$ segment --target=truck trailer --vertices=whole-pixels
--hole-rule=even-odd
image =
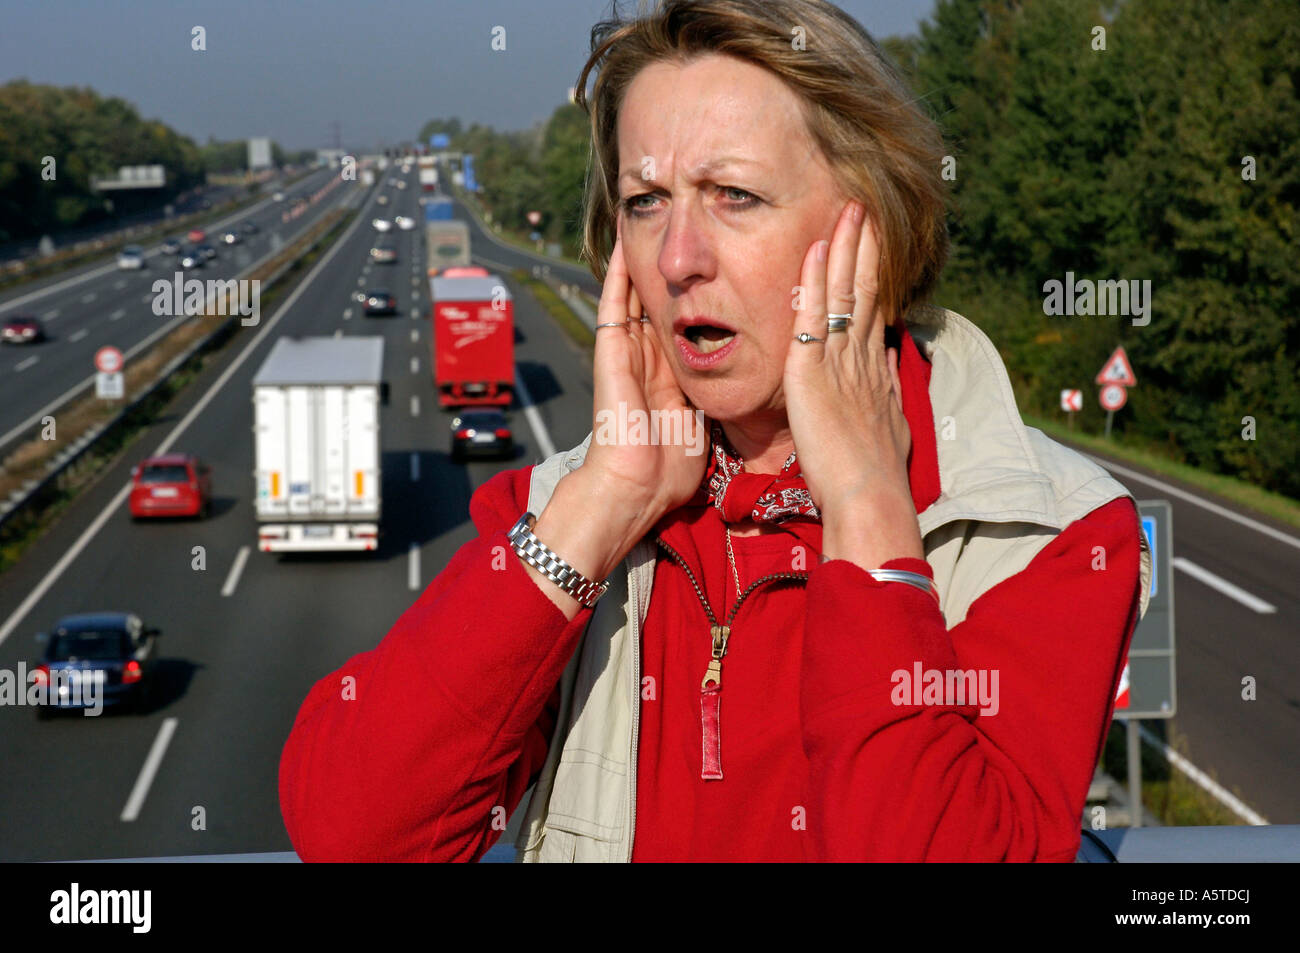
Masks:
[[[437,191],[439,177],[435,156],[420,156],[418,162],[418,181],[422,191],[427,192]]]
[[[259,551],[376,551],[378,544],[381,508],[380,408],[386,387],[382,379],[383,337],[279,338],[253,380],[255,506]]]
[[[446,220],[426,221],[425,236],[427,275],[431,278],[443,269],[454,266],[470,265],[470,239],[468,225],[462,220]]]
[[[507,406],[511,403],[514,379],[513,343],[514,337],[512,296],[499,275],[484,277],[431,278],[431,291],[433,332],[431,336],[435,386],[441,407],[454,407],[484,405]]]

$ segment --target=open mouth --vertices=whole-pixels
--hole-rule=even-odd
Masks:
[[[735,333],[727,329],[708,325],[695,325],[684,329],[683,334],[694,349],[703,354],[708,354],[723,348],[734,339]]]

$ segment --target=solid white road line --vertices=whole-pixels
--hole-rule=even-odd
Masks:
[[[1111,462],[1085,454],[1097,464],[1107,469],[1130,479],[1139,480],[1164,492],[1264,534],[1296,548],[1300,548],[1300,538],[1288,534],[1178,488],[1162,481]]]
[[[1174,567],[1183,571],[1194,578],[1251,609],[1257,613],[1270,614],[1277,611],[1275,606],[1251,594],[1198,565],[1182,557],[1175,557],[1171,563]]]
[[[539,412],[533,403],[516,365],[515,376],[515,382],[516,392],[541,454],[542,461],[555,454],[556,450]]]
[[[32,356],[15,365],[15,371],[20,372],[40,361],[38,356]]]
[[[221,591],[222,597],[229,597],[234,593],[250,552],[251,546],[246,545],[241,547],[237,554]]]
[[[256,349],[259,345],[347,242],[362,220],[359,216],[314,267],[252,339],[202,396],[151,456],[160,456],[168,451]],[[14,631],[40,599],[45,595],[75,558],[79,555],[129,495],[132,484],[128,481],[68,549],[59,560],[31,591],[0,629],[0,645]],[[178,318],[172,324],[186,319]],[[146,341],[136,347],[146,346]]]
[[[411,542],[409,549],[408,574],[408,588],[411,590],[418,590],[420,585],[420,553],[418,543]]]
[[[88,335],[88,329],[81,329],[73,334],[68,339],[70,343],[75,343]]]
[[[134,822],[138,816],[163,757],[178,724],[178,718],[170,717],[165,719],[146,758],[143,766],[120,817],[123,822]]]
[[[1187,759],[1144,727],[1139,720],[1139,731],[1142,738],[1153,747],[1163,752],[1168,761],[1184,773],[1195,783],[1213,796],[1249,824],[1257,826],[1267,826],[1269,822],[1221,786]],[[1127,724],[1127,719],[1117,718],[1117,720]]]
[[[419,456],[418,452],[412,452],[410,458],[411,481],[419,481],[420,466],[419,468]]]
[[[411,398],[411,415],[415,417],[419,416],[420,409],[419,406],[419,399],[418,395],[413,395]]]

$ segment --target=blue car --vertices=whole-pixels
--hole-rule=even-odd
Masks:
[[[48,703],[36,708],[38,718],[49,718],[56,710],[110,708],[146,711],[156,682],[156,639],[161,633],[159,629],[145,626],[139,617],[131,613],[103,612],[72,615],[61,618],[49,632],[38,635],[37,640],[45,644],[45,653],[35,676],[47,685]]]

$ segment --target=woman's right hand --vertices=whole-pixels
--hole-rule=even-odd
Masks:
[[[663,515],[688,501],[699,487],[707,467],[709,442],[706,421],[688,402],[650,325],[641,323],[641,304],[631,282],[622,251],[620,227],[603,286],[596,325],[616,323],[624,326],[597,329],[594,362],[593,435],[582,467],[563,477],[533,529],[537,537],[579,571],[597,581],[604,579]],[[636,419],[652,420],[655,411],[661,423],[672,421],[668,434],[680,442],[648,441],[635,443],[623,438],[619,421],[626,421],[627,433]],[[578,605],[550,582],[538,583],[571,619]]]
[[[696,413],[681,390],[651,324],[642,322],[642,306],[631,281],[623,254],[620,228],[605,278],[596,324],[619,323],[623,326],[595,331],[593,437],[582,469],[599,476],[629,511],[643,513],[651,525],[667,512],[688,501],[699,486],[706,468],[708,441],[702,414]],[[633,421],[646,420],[645,432],[655,437],[649,422],[659,419],[659,439],[631,440]],[[706,453],[694,452],[702,445]]]

